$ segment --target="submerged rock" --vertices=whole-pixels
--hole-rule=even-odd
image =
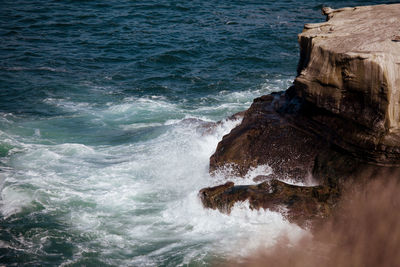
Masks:
[[[267,208],[275,210],[282,206],[287,208],[287,217],[291,220],[301,223],[310,219],[329,215],[345,185],[367,176],[372,178],[385,173],[399,173],[400,165],[400,42],[396,41],[400,33],[400,4],[337,9],[324,8],[323,13],[328,16],[325,23],[306,24],[303,31],[299,36],[300,54],[298,73],[293,86],[286,91],[256,98],[250,108],[245,112],[242,123],[225,136],[210,159],[210,169],[211,173],[228,164],[233,167],[238,175],[244,176],[250,168],[265,163],[272,168],[273,174],[262,176],[262,179],[287,178],[303,180],[311,176],[321,184],[316,187],[300,187],[289,185],[277,180],[273,180],[250,186],[236,186],[232,183],[200,190],[200,196],[205,207],[217,209],[228,213],[235,202],[248,200],[252,208]]]

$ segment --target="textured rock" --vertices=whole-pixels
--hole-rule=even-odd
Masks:
[[[329,153],[319,153],[316,158],[314,164],[313,175],[314,179],[319,181],[323,185],[341,192],[351,189],[350,190],[358,184],[363,185],[374,179],[381,179],[391,178],[398,179],[400,176],[400,168],[395,166],[382,166],[372,165],[365,162],[348,154],[333,150],[330,150]]]
[[[294,87],[282,93],[257,98],[244,115],[243,122],[221,141],[210,161],[211,172],[227,164],[232,164],[240,175],[244,175],[249,168],[262,164],[269,164],[277,177],[288,176],[292,178],[303,178],[311,173],[317,154],[333,145],[365,162],[380,165],[398,166],[400,162],[400,44],[397,40],[396,34],[400,34],[400,4],[337,9],[324,8],[324,12],[328,18],[327,22],[315,24],[306,24],[303,33],[299,34],[300,54],[298,73]]]
[[[396,41],[400,33],[400,4],[346,8],[334,10],[328,8],[324,9],[327,19],[325,23],[306,24],[303,31],[299,36],[300,52],[300,59],[298,67],[298,75],[295,81],[296,93],[302,99],[328,113],[324,116],[316,116],[312,118],[328,128],[330,137],[336,134],[335,143],[348,151],[365,155],[369,161],[381,164],[398,164],[400,157],[399,143],[400,139],[400,42]]]
[[[347,187],[367,179],[389,176],[400,178],[400,4],[337,9],[324,8],[323,12],[328,16],[325,23],[306,24],[303,33],[299,34],[300,56],[297,76],[293,86],[286,91],[256,98],[251,106],[244,114],[242,123],[225,136],[210,159],[210,173],[228,164],[240,175],[245,175],[250,168],[262,164],[268,164],[273,170],[273,175],[260,175],[257,179],[269,179],[260,185],[236,186],[231,182],[216,187],[201,189],[200,196],[205,207],[216,209],[229,213],[235,202],[248,200],[252,209],[267,208],[275,210],[285,206],[287,219],[301,224],[313,218],[328,216],[342,192]],[[304,181],[310,175],[321,184],[317,187],[300,187],[289,185],[274,179],[290,178]]]
[[[228,164],[232,166],[239,175],[245,175],[250,168],[265,164],[271,167],[273,172],[268,178],[289,178],[297,180],[301,180],[311,175],[316,155],[323,149],[329,146],[327,142],[309,130],[298,126],[305,119],[298,115],[294,115],[296,119],[278,112],[281,106],[286,103],[287,95],[283,93],[274,93],[274,94],[263,96],[255,99],[252,105],[245,113],[241,124],[235,128],[227,135],[222,140],[218,145],[215,153],[211,156],[210,163],[210,172],[214,171]]]
[[[214,209],[218,209],[222,212],[229,213],[236,202],[241,201],[249,201],[250,209],[268,209],[274,211],[281,211],[287,219],[300,225],[306,226],[310,220],[317,218],[324,218],[331,213],[333,205],[339,196],[337,191],[325,186],[306,187],[291,185],[285,183],[274,179],[255,185],[247,185],[235,186],[233,182],[227,182],[226,184],[214,187],[202,189],[199,194],[205,207]]]

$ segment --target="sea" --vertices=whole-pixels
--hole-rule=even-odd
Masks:
[[[247,109],[256,97],[289,88],[295,76],[299,53],[297,38],[305,23],[326,21],[320,10],[325,6],[336,8],[361,5],[389,3],[391,1],[318,1],[314,0],[254,1],[225,0],[213,1],[121,0],[117,1],[73,0],[26,1],[18,0],[1,0],[0,8],[0,266],[211,266],[250,255],[255,251],[273,246],[283,236],[293,244],[309,231],[288,222],[281,213],[249,209],[247,203],[238,203],[229,215],[202,206],[198,193],[201,188],[225,183],[227,174],[222,170],[212,177],[208,172],[209,159],[222,137],[240,123],[240,119],[227,119],[233,114]],[[271,171],[268,166],[258,166],[242,178],[230,175],[230,180],[238,184],[251,184],[254,177]]]

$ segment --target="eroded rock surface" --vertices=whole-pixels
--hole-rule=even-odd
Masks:
[[[313,219],[318,218],[323,218],[327,216],[331,213],[333,205],[337,201],[338,195],[337,191],[325,186],[305,187],[287,184],[278,180],[274,179],[255,185],[243,185],[235,186],[233,182],[227,182],[226,184],[209,188],[205,188],[200,191],[200,196],[205,207],[214,209],[218,209],[222,212],[229,213],[236,202],[241,201],[249,201],[250,209],[268,209],[274,211],[279,211],[283,213],[289,221],[297,223],[304,226]]]
[[[299,36],[300,54],[298,73],[293,86],[286,91],[256,98],[250,108],[245,112],[242,123],[225,136],[210,159],[210,173],[228,164],[233,166],[238,175],[245,175],[249,168],[268,163],[274,174],[263,177],[270,180],[258,185],[236,186],[232,183],[200,190],[200,196],[205,207],[216,209],[229,213],[235,202],[248,200],[252,209],[267,208],[275,211],[283,207],[287,209],[287,219],[301,224],[308,220],[329,215],[345,186],[363,179],[389,174],[394,177],[399,177],[400,170],[400,4],[337,9],[324,8],[323,12],[327,15],[327,22],[312,24],[306,24],[303,31]],[[299,187],[286,184],[275,179],[289,178],[303,180],[310,175],[321,184],[316,187]]]
[[[256,98],[251,106],[245,113],[242,123],[225,136],[210,159],[210,172],[214,171],[230,163],[235,171],[240,175],[245,175],[250,168],[265,164],[269,165],[272,169],[273,173],[268,177],[273,178],[289,178],[299,180],[303,179],[311,174],[313,169],[315,156],[321,151],[328,148],[329,144],[326,140],[316,135],[309,129],[298,127],[304,119],[300,114],[294,115],[295,119],[280,112],[279,111],[286,102],[289,96],[282,92]]]
[[[396,41],[400,33],[400,4],[394,4],[337,9],[339,10],[323,9],[328,18],[325,23],[306,24],[303,31],[299,36],[300,52],[300,59],[298,67],[298,75],[295,80],[296,94],[302,99],[327,113],[322,116],[313,116],[312,119],[328,128],[329,135],[337,134],[332,141],[346,150],[364,157],[369,161],[387,165],[396,164],[400,161],[399,145],[400,139],[400,43]]]

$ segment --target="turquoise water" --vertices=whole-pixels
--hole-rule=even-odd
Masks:
[[[197,195],[199,188],[224,182],[224,172],[212,178],[208,173],[208,161],[221,137],[241,121],[223,120],[234,113],[248,108],[254,98],[263,94],[286,89],[294,78],[298,57],[297,36],[305,23],[324,21],[319,9],[325,4],[335,8],[352,5],[384,3],[377,1],[213,1],[69,1],[1,1],[0,9],[0,263],[12,266],[196,266],[207,265],[237,256],[246,256],[260,246],[271,246],[285,232],[294,243],[305,231],[285,221],[280,213],[251,211],[243,204],[237,205],[230,216],[203,209]],[[232,178],[237,183],[252,183],[252,177],[269,171],[268,166],[261,166],[248,174],[246,179]],[[220,120],[224,122],[212,128],[208,123]]]

